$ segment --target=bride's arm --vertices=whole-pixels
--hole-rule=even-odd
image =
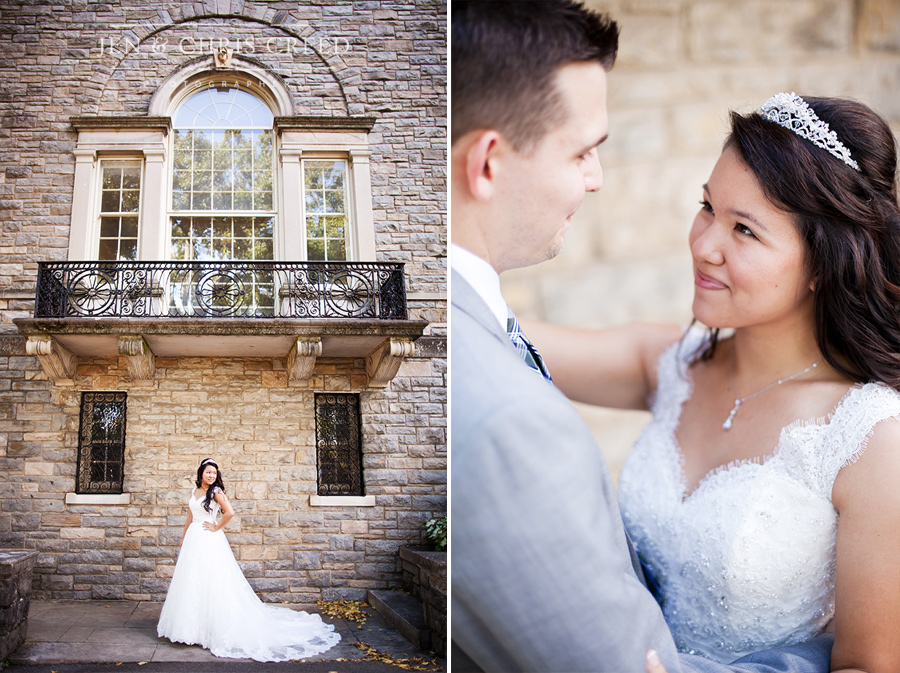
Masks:
[[[179,546],[180,548],[183,544],[184,540],[187,530],[192,522],[192,512],[190,508],[188,508],[188,512],[185,525],[184,525],[182,537]]]
[[[588,330],[521,320],[522,330],[535,345],[543,358],[557,387],[571,399],[595,405],[628,409],[646,409],[649,394],[656,389],[656,363],[660,355],[667,347],[681,338],[684,329],[677,325],[651,324],[633,324],[606,330]]]
[[[900,659],[900,533],[900,449],[900,421],[891,419],[877,425],[866,450],[856,463],[845,466],[839,473],[833,488],[833,502],[840,516],[837,541],[836,600],[834,626],[835,638],[831,662],[832,671],[862,670],[871,673],[897,670]]]
[[[221,508],[223,512],[223,515],[213,530],[217,531],[222,529],[231,519],[234,515],[234,511],[223,491],[217,490],[214,495],[214,498]]]

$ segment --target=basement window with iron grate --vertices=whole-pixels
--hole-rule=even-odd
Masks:
[[[319,496],[364,496],[362,472],[361,424],[358,394],[316,393],[315,400],[317,462],[317,488]]]
[[[123,490],[126,419],[126,392],[83,392],[81,399],[76,488],[77,494],[121,494]]]

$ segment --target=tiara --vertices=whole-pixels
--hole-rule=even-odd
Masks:
[[[206,464],[210,463],[217,466],[216,462],[212,459],[205,459],[205,460],[201,462],[201,467]]]
[[[759,115],[768,120],[774,122],[817,145],[860,173],[860,168],[848,149],[839,139],[837,135],[826,122],[822,121],[801,97],[793,93],[779,93],[769,99],[759,110]]]

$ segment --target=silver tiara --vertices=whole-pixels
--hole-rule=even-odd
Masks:
[[[201,467],[206,464],[210,463],[217,466],[217,465],[213,459],[207,459],[201,462]]]
[[[760,115],[767,120],[774,122],[817,145],[859,172],[860,168],[848,149],[839,139],[837,135],[826,122],[822,121],[805,101],[795,93],[778,93],[768,100],[759,110]]]

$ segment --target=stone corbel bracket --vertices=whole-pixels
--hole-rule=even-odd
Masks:
[[[48,336],[29,336],[26,343],[26,354],[37,357],[45,373],[50,381],[58,385],[71,385],[77,370],[77,357],[58,341]]]
[[[398,338],[391,338],[366,357],[366,369],[369,379],[369,385],[373,387],[386,387],[391,380],[395,377],[404,358],[412,356],[414,349],[414,344],[410,340]]]
[[[297,338],[286,358],[286,367],[291,381],[304,381],[309,379],[313,374],[316,358],[322,354],[322,344],[320,338]]]
[[[155,356],[142,335],[120,335],[118,339],[118,354],[125,357],[129,374],[132,380],[152,380],[155,373]]]

